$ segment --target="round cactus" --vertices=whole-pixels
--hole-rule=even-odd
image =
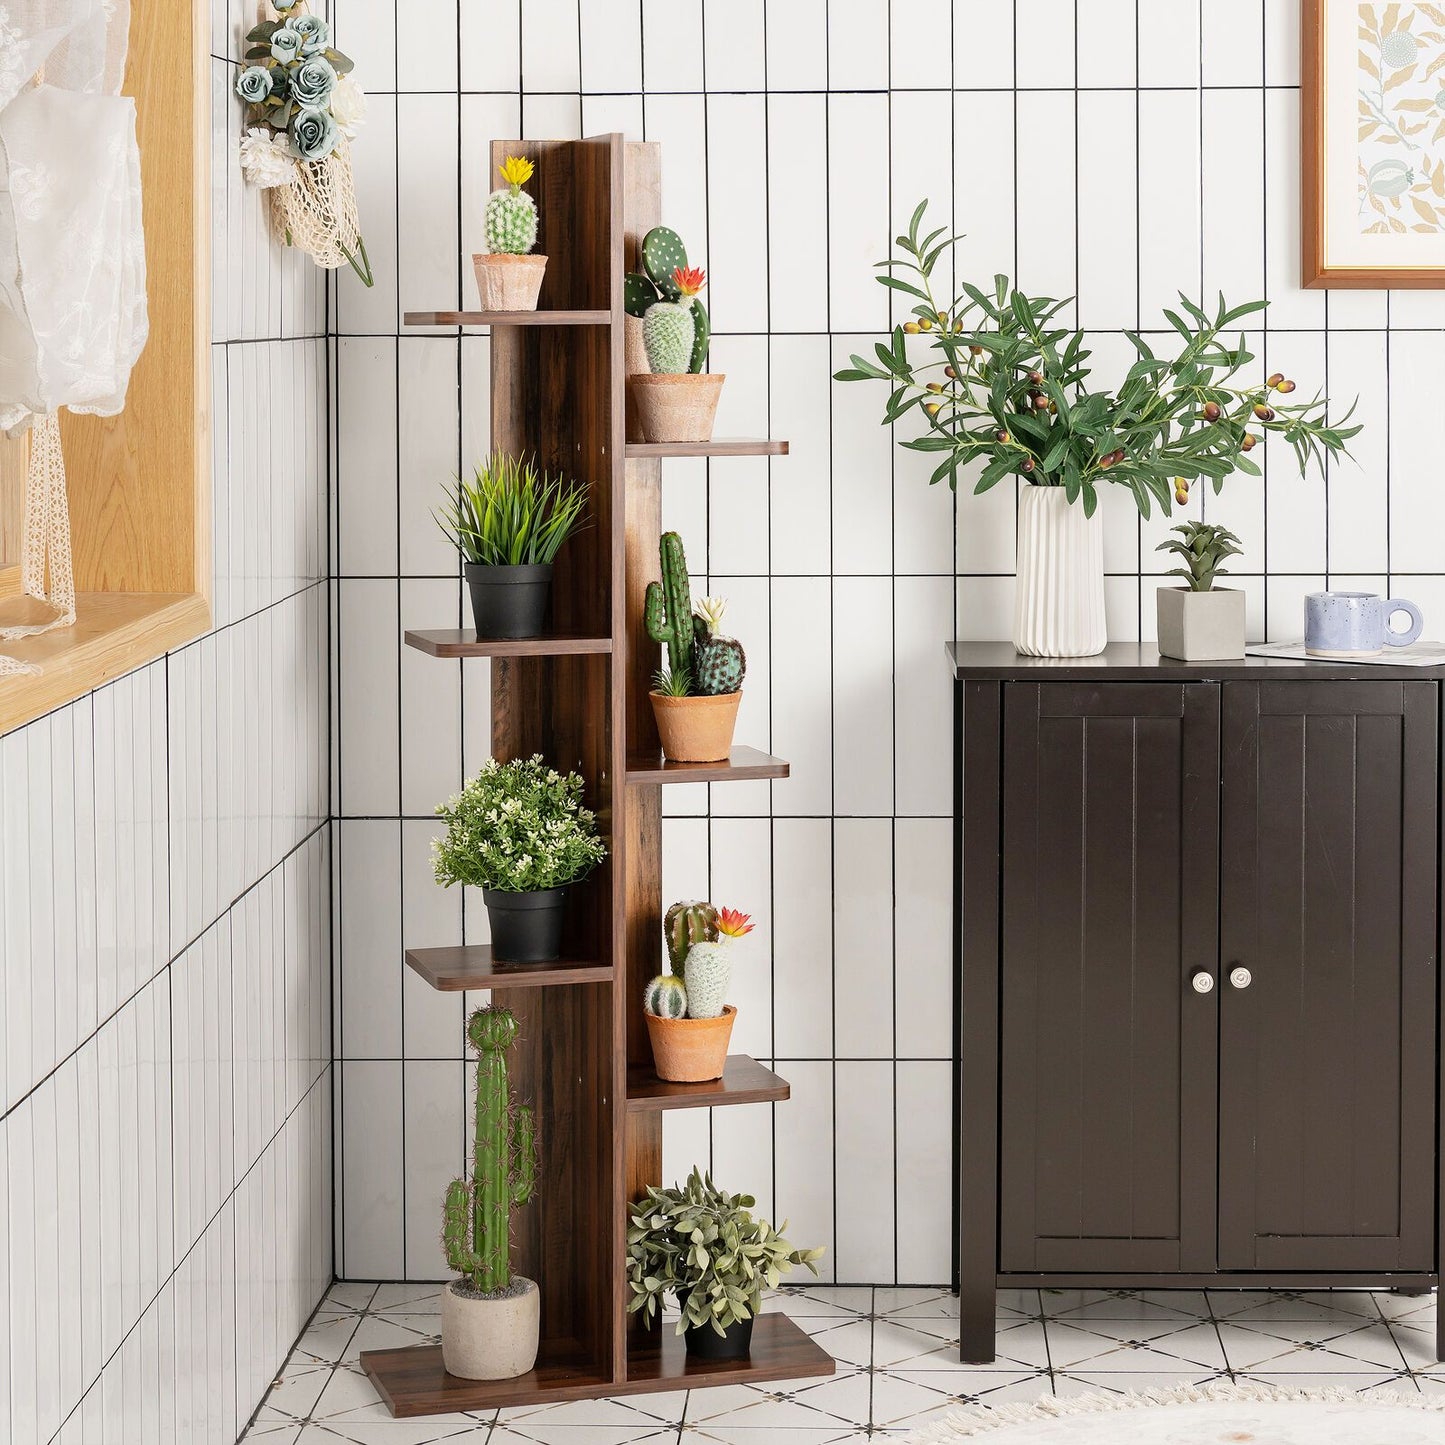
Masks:
[[[643,320],[643,336],[650,368],[654,374],[683,374],[689,372],[695,336],[695,320],[691,304],[667,301],[654,304],[647,311]]]
[[[644,995],[644,1006],[647,1013],[666,1019],[681,1019],[688,1015],[688,993],[683,979],[671,974],[660,974],[652,979],[647,986]]]
[[[533,163],[521,157],[509,157],[499,169],[508,186],[492,193],[487,202],[484,214],[485,243],[490,254],[528,254],[537,241],[538,214],[535,201],[520,188],[533,174]]]
[[[695,690],[699,695],[716,696],[736,692],[741,688],[746,672],[746,657],[742,646],[737,640],[722,633],[720,628],[727,601],[719,597],[704,597],[695,604],[692,677]]]

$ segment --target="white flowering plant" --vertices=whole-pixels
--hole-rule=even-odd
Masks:
[[[261,21],[246,34],[247,44],[234,87],[246,107],[247,127],[240,144],[240,159],[247,181],[271,192],[272,215],[287,244],[299,245],[327,269],[347,262],[367,287],[374,283],[358,225],[348,146],[365,120],[366,96],[352,77],[353,61],[331,45],[329,22],[307,12],[304,0],[271,0],[278,18]]]
[[[458,883],[511,893],[543,891],[581,880],[606,856],[607,848],[598,834],[595,814],[583,806],[584,779],[577,773],[563,774],[547,766],[539,754],[505,763],[491,758],[457,795],[435,810],[448,829],[443,837],[432,841],[435,879],[445,887]]]

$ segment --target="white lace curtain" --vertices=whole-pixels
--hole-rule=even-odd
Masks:
[[[64,469],[59,447],[58,410],[113,415],[122,408],[131,370],[147,337],[144,255],[134,101],[118,94],[124,72],[129,23],[127,0],[0,0],[0,428],[13,434],[34,427],[26,489],[22,579],[25,592],[55,608],[54,619],[29,627],[0,628],[0,639],[29,635],[75,621]],[[0,655],[0,673],[34,670]]]

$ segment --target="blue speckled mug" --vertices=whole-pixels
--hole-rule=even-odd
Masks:
[[[1413,602],[1400,598],[1383,599],[1376,594],[1361,592],[1319,592],[1306,595],[1305,604],[1305,647],[1309,655],[1346,658],[1376,656],[1386,647],[1405,647],[1419,638],[1423,625],[1421,612]],[[1410,625],[1405,630],[1394,630],[1392,620],[1399,611],[1410,617]]]

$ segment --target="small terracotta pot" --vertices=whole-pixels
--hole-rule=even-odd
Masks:
[[[725,374],[643,374],[629,376],[629,389],[634,400],[642,440],[655,443],[707,441],[711,439],[717,405]]]
[[[533,311],[537,309],[537,302],[547,262],[546,255],[474,254],[473,259],[482,310],[487,311]]]
[[[730,753],[741,694],[741,690],[728,694],[682,698],[667,696],[654,691],[649,693],[664,755],[669,759],[681,762],[706,762],[726,760]]]
[[[658,1077],[671,1082],[702,1082],[722,1077],[737,1009],[731,1005],[725,1005],[723,1015],[714,1018],[692,1019],[670,1019],[645,1013]]]

